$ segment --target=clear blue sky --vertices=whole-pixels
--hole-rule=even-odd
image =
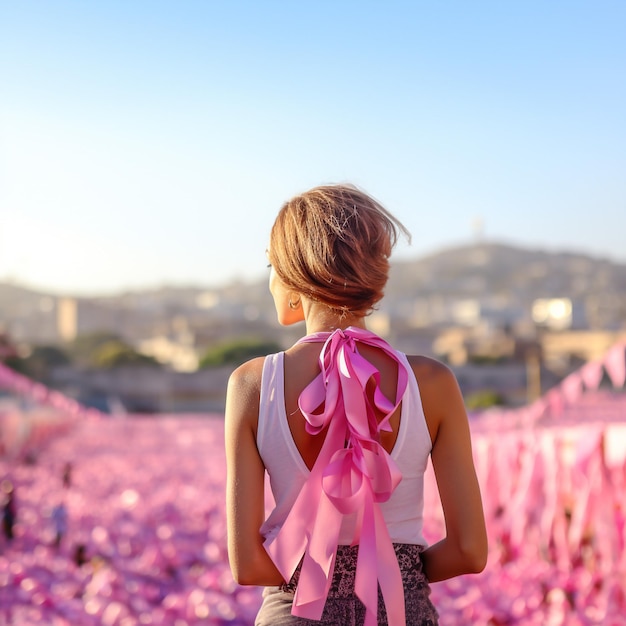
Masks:
[[[484,239],[549,250],[572,250],[626,263],[626,2],[559,0],[414,2],[330,1],[120,1],[0,0],[0,280],[9,279],[58,292],[94,293],[165,284],[218,285],[233,279],[254,280],[266,274],[265,248],[272,221],[284,199],[321,183],[349,181],[378,197],[413,233],[412,246],[401,245],[396,258],[416,257],[472,241],[480,222]]]

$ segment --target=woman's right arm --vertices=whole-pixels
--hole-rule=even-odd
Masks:
[[[488,548],[485,523],[480,490],[473,461],[469,423],[463,399],[455,376],[447,366],[435,360],[422,358],[414,367],[420,386],[423,407],[433,443],[431,457],[444,515],[446,534],[444,538],[426,549],[422,554],[425,573],[429,581],[435,582],[463,574],[481,572],[486,565]]]
[[[226,397],[225,426],[225,439],[227,470],[226,493],[226,504],[229,562],[234,579],[241,585],[277,585],[282,583],[283,579],[263,547],[263,538],[259,532],[265,516],[264,487],[265,469],[256,445],[256,434],[258,422],[261,374],[263,363],[263,358],[252,360],[235,370],[229,380]]]

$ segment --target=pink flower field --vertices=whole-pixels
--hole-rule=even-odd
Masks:
[[[109,417],[86,411],[57,395],[45,395],[38,386],[38,405],[20,408],[14,400],[0,404],[0,480],[5,494],[13,485],[17,517],[12,540],[0,533],[0,625],[110,626],[219,624],[252,625],[260,600],[260,589],[235,585],[227,565],[224,508],[225,465],[222,415],[190,415]],[[626,626],[626,393],[601,386],[602,372],[587,371],[524,410],[492,412],[472,418],[475,461],[482,489],[490,542],[490,557],[485,572],[432,585],[441,625]],[[432,474],[426,475],[426,534],[434,542],[444,530]],[[63,501],[67,511],[67,526],[56,547],[53,509]],[[72,463],[68,484],[63,482],[65,464]],[[608,369],[620,384],[622,370]],[[84,560],[77,562],[77,548],[83,545]]]
[[[0,475],[14,483],[17,505],[17,521],[12,542],[0,537],[0,624],[108,625],[121,624],[251,624],[259,600],[259,590],[239,587],[233,582],[227,563],[225,541],[223,420],[212,416],[175,418],[86,419],[67,432],[50,439],[36,454],[29,450],[30,463],[1,462]],[[60,500],[65,502],[68,512],[68,529],[58,549],[53,546],[54,532],[50,511]],[[76,547],[83,543],[88,561],[80,567],[74,562]],[[63,487],[62,477],[65,462],[72,462],[71,486]]]

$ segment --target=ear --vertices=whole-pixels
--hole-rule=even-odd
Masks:
[[[305,320],[305,317],[302,299],[301,295],[296,292],[289,292],[287,303],[289,307],[284,310],[283,317],[281,324],[287,326],[301,322]]]

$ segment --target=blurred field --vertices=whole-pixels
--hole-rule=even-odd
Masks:
[[[17,521],[12,542],[0,534],[0,624],[75,626],[194,625],[252,625],[260,599],[260,589],[236,586],[227,565],[224,510],[225,465],[222,415],[187,415],[114,417],[64,411],[50,406],[23,411],[16,403],[0,405],[0,480],[12,482],[16,495]],[[468,624],[488,626],[519,625],[615,626],[626,625],[626,393],[599,389],[601,376],[594,375],[598,382],[595,391],[569,381],[538,404],[520,411],[494,412],[472,417],[474,454],[487,517],[490,546],[489,562],[485,572],[433,585],[433,599],[440,612],[442,626]],[[432,473],[427,473],[425,533],[434,542],[444,530]],[[70,522],[58,548],[54,546],[53,507],[63,500]],[[83,544],[86,562],[77,565],[76,548]],[[63,482],[64,466],[73,464],[69,484]]]
[[[233,581],[227,565],[225,548],[223,420],[212,416],[115,419],[87,419],[43,446],[41,440],[26,452],[26,463],[4,460],[0,464],[0,476],[9,477],[15,486],[18,519],[12,543],[0,537],[0,624],[109,625],[159,624],[182,626],[186,624],[251,624],[258,602],[258,590],[239,588]],[[58,550],[53,547],[52,506],[64,499],[69,513],[68,530]],[[78,567],[73,554],[80,543],[86,547],[87,563]],[[71,486],[62,486],[63,464],[72,462]]]

